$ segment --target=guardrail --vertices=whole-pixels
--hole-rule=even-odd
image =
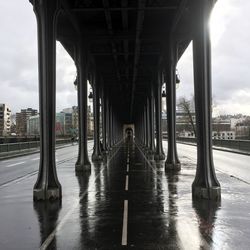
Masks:
[[[38,141],[32,141],[28,142],[22,142],[16,143],[0,144],[0,153],[6,153],[16,151],[30,150],[31,149],[40,148],[40,142]],[[71,139],[61,139],[56,141],[56,145],[59,145],[69,143],[71,142]]]
[[[239,150],[250,152],[250,140],[223,140],[213,139],[213,146],[215,146],[227,148]],[[178,141],[193,143],[196,143],[196,138],[184,138],[178,137],[177,140]]]

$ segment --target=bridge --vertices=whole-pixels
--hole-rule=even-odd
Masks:
[[[77,77],[76,82],[78,93],[79,121],[79,154],[75,167],[77,172],[89,171],[91,166],[87,153],[87,80],[93,87],[94,119],[95,130],[94,137],[94,150],[92,156],[92,161],[101,161],[103,157],[100,146],[100,99],[102,106],[102,121],[103,147],[105,153],[116,145],[123,137],[123,127],[127,124],[133,124],[136,142],[146,148],[147,154],[157,160],[165,159],[162,148],[161,113],[161,86],[166,81],[168,130],[168,151],[165,164],[166,171],[175,172],[180,171],[181,167],[176,148],[175,113],[176,99],[176,64],[191,40],[193,41],[194,61],[194,82],[196,110],[198,158],[196,176],[192,186],[192,193],[195,198],[202,198],[216,200],[220,200],[220,185],[215,175],[212,156],[211,129],[211,48],[208,22],[213,2],[208,0],[150,1],[140,0],[131,2],[127,1],[116,2],[105,0],[96,2],[92,1],[42,0],[33,0],[32,2],[37,19],[38,29],[39,78],[39,90],[41,126],[41,151],[40,168],[37,181],[34,188],[34,200],[60,199],[62,195],[61,186],[57,177],[54,152],[55,142],[54,130],[55,126],[55,45],[56,39],[60,41],[73,59],[77,69]],[[154,119],[156,125],[154,129]],[[156,130],[156,139],[154,135]]]
[[[3,169],[0,181],[1,203],[0,209],[1,227],[0,245],[4,249],[59,249],[118,249],[123,248],[146,249],[185,249],[234,248],[247,249],[249,245],[249,220],[247,216],[249,210],[248,195],[250,191],[247,164],[250,156],[221,151],[213,155],[211,120],[211,47],[208,20],[215,1],[207,0],[186,0],[166,1],[156,0],[120,1],[102,0],[98,1],[76,0],[30,0],[37,18],[39,70],[40,154],[10,159],[0,162]],[[79,144],[55,150],[56,45],[56,40],[60,41],[75,63],[77,70],[76,81],[79,116]],[[176,143],[176,64],[191,41],[193,42],[193,54],[197,147]],[[94,129],[94,141],[88,144],[87,131],[87,82],[91,84],[93,91]],[[163,142],[161,123],[162,99],[161,88],[164,81],[166,85],[168,140]]]

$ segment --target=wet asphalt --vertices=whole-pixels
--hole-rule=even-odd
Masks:
[[[33,203],[32,189],[36,179],[36,172],[28,175],[29,171],[37,171],[38,160],[30,160],[39,157],[33,154],[26,159],[21,157],[9,162],[0,162],[1,179],[0,192],[0,249],[125,249],[249,249],[250,241],[250,185],[244,179],[245,172],[236,176],[237,161],[240,168],[246,159],[234,154],[215,156],[215,162],[217,175],[222,187],[222,199],[220,203],[206,201],[193,201],[191,195],[191,186],[195,173],[195,148],[187,145],[178,145],[179,156],[182,163],[182,169],[179,174],[171,175],[165,173],[163,163],[157,164],[148,160],[141,148],[131,142],[118,144],[102,163],[92,165],[92,171],[76,175],[74,167],[77,154],[77,146],[57,150],[57,168],[59,181],[62,185],[63,197],[61,202],[39,202]],[[230,174],[230,164],[234,165],[234,175]],[[22,178],[17,177],[22,173]]]

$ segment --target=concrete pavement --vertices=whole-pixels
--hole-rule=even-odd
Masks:
[[[216,162],[217,176],[222,186],[222,200],[220,204],[207,201],[193,202],[191,196],[191,186],[195,172],[195,152],[192,146],[178,146],[182,169],[178,175],[167,175],[162,167],[147,160],[140,148],[130,143],[117,146],[107,160],[106,164],[93,164],[91,173],[86,173],[79,176],[75,176],[74,165],[76,160],[77,150],[74,146],[67,156],[65,151],[58,153],[61,163],[58,168],[58,177],[63,187],[63,197],[61,202],[43,202],[33,203],[32,190],[37,175],[32,175],[15,182],[10,185],[0,187],[0,249],[54,249],[161,249],[249,249],[250,240],[248,236],[250,232],[250,186],[245,182],[230,176],[224,169],[231,164],[240,169],[243,158],[236,159],[234,154],[219,156],[215,156]],[[38,162],[29,160],[30,164],[38,166]],[[23,163],[12,167],[16,168],[27,165]],[[19,162],[26,161],[22,157]],[[1,161],[0,169],[4,166]],[[15,163],[6,162],[10,165]]]

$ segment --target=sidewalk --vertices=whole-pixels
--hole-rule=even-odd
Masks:
[[[213,146],[214,151],[215,150],[218,150],[228,152],[240,154],[246,155],[250,155],[250,152],[242,150],[240,150],[229,148],[221,147],[217,146]],[[181,141],[177,141],[177,143],[185,144],[187,145],[196,146],[196,143],[186,142]],[[167,141],[166,139],[165,141]]]

